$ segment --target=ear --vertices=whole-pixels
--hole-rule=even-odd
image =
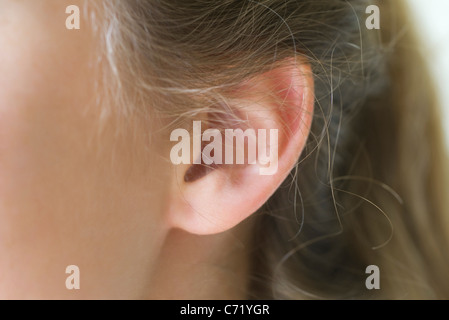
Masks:
[[[282,65],[247,81],[232,93],[230,105],[234,112],[242,121],[241,126],[230,123],[228,128],[212,128],[213,122],[208,124],[208,129],[204,131],[206,123],[200,128],[201,122],[195,122],[192,137],[187,137],[188,132],[184,130],[184,143],[188,142],[194,147],[187,146],[184,150],[188,155],[184,154],[184,164],[174,165],[173,188],[168,206],[168,220],[170,227],[182,229],[190,233],[201,235],[220,233],[233,227],[258,210],[276,190],[295,166],[304,147],[309,134],[313,115],[314,95],[313,78],[310,65],[289,61]],[[245,145],[238,144],[239,138],[232,138],[233,133],[242,138],[242,133],[246,133]],[[173,141],[173,152],[178,153],[180,141],[176,147]],[[202,158],[203,154],[201,164],[188,164]],[[183,135],[172,135],[174,142]],[[244,164],[241,157],[244,153]],[[192,149],[193,157],[189,156]],[[221,122],[220,126],[227,126]]]

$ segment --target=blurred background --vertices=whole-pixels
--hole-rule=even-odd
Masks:
[[[415,28],[418,32],[423,44],[422,49],[428,59],[432,72],[435,78],[440,98],[443,105],[444,126],[446,134],[446,144],[449,149],[449,0],[406,0],[411,7],[416,23]]]

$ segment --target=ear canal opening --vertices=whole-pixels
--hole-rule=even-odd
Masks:
[[[199,180],[207,175],[219,166],[213,164],[209,165],[203,164],[193,164],[193,165],[189,167],[184,176],[184,182],[188,183],[192,183],[198,180]]]

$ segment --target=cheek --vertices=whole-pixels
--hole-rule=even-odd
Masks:
[[[55,8],[50,5],[31,5],[27,2],[2,2],[0,17],[0,81],[0,206],[21,212],[30,212],[44,205],[45,193],[55,187],[64,174],[60,163],[66,159],[69,166],[71,155],[81,152],[72,141],[79,140],[83,127],[87,125],[82,113],[88,103],[92,85],[89,80],[88,53],[91,40],[87,32],[68,33],[63,24],[64,12],[62,5],[52,14]],[[46,11],[50,19],[44,19]],[[2,210],[1,215],[10,210]]]
[[[146,150],[148,145],[143,141],[133,141],[147,132],[141,127],[132,129],[133,143],[126,137],[117,140],[117,127],[111,123],[106,124],[100,137],[98,130],[100,112],[96,105],[95,74],[90,63],[95,41],[85,28],[78,31],[68,31],[65,27],[65,5],[74,4],[81,1],[50,0],[28,1],[0,1],[0,104],[0,298],[70,297],[76,293],[84,297],[120,297],[120,288],[127,285],[135,289],[145,284],[136,276],[125,280],[127,274],[145,274],[153,262],[148,258],[156,248],[164,230],[161,216],[168,186],[157,184],[168,180],[163,169],[166,164],[157,153],[135,154],[134,150]],[[74,264],[80,267],[83,279],[81,292],[68,292],[65,288],[66,266]],[[3,3],[12,4],[4,10]]]
[[[67,30],[64,23],[66,16],[64,2],[44,1],[10,1],[0,2],[0,68],[0,196],[5,203],[24,196],[37,183],[42,187],[49,178],[49,171],[54,171],[55,154],[63,155],[74,148],[72,144],[68,149],[67,144],[82,124],[82,113],[89,100],[92,85],[89,80],[91,72],[88,65],[89,53],[93,40],[87,29],[73,32]]]
[[[86,292],[93,294],[102,288],[97,286],[89,291],[88,281],[93,284],[104,281],[101,274],[124,273],[113,264],[118,255],[126,261],[131,250],[127,249],[124,229],[136,227],[128,224],[125,228],[126,217],[133,221],[132,213],[125,217],[113,211],[121,205],[126,206],[124,201],[112,199],[115,191],[111,186],[119,186],[123,182],[108,169],[112,152],[111,141],[104,140],[104,154],[100,155],[92,145],[100,141],[92,141],[98,129],[97,114],[95,110],[94,73],[89,62],[94,40],[87,31],[68,31],[65,27],[65,5],[56,5],[58,1],[41,1],[52,5],[39,5],[40,1],[19,1],[2,11],[4,3],[0,1],[0,87],[0,297],[48,297],[71,294],[65,290],[65,267],[72,264],[79,265],[84,275]]]

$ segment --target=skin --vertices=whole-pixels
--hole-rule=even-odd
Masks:
[[[253,166],[238,166],[215,170],[194,183],[185,183],[183,178],[189,165],[174,166],[169,160],[169,133],[161,129],[158,118],[120,120],[117,116],[101,117],[105,108],[96,102],[104,93],[101,89],[98,41],[87,20],[81,20],[81,30],[67,30],[65,23],[67,18],[66,7],[70,5],[84,6],[83,0],[0,0],[0,123],[0,299],[204,299],[245,298],[252,219],[248,219],[272,194],[289,173],[299,156],[307,138],[313,111],[313,84],[309,67],[274,70],[243,87],[239,101],[247,99],[246,114],[259,128],[282,128],[283,123],[291,126],[288,130],[280,130],[279,169],[274,176],[260,176]],[[81,290],[67,290],[66,285],[66,267],[79,266]],[[295,109],[289,116],[281,113],[288,108],[277,108],[276,101],[290,102]],[[273,86],[280,96],[265,95]]]
[[[128,127],[116,134],[117,124],[112,117],[102,124],[103,131],[99,132],[101,108],[94,103],[97,93],[94,86],[98,71],[92,62],[96,53],[96,41],[87,22],[81,21],[81,30],[67,30],[65,25],[67,5],[83,6],[82,1],[44,0],[34,1],[0,0],[0,118],[0,298],[31,298],[35,299],[60,298],[186,298],[212,296],[209,288],[226,279],[218,261],[223,261],[226,269],[231,271],[234,266],[244,271],[241,261],[235,264],[225,255],[232,254],[238,262],[242,249],[238,253],[228,244],[236,242],[236,238],[222,235],[198,242],[198,237],[170,229],[164,215],[169,186],[166,182],[171,171],[157,150],[165,150],[164,144],[148,143],[145,133],[149,130],[144,125],[134,124],[132,129]],[[70,265],[78,265],[81,273],[81,290],[67,290],[65,284],[67,276],[66,267]],[[236,290],[224,288],[214,296],[222,297]],[[182,251],[183,264],[172,262],[180,257]],[[207,274],[213,275],[212,280],[207,282]],[[190,281],[182,281],[188,273]],[[233,272],[234,279],[242,272]],[[200,273],[203,280],[196,283]],[[198,290],[192,290],[198,284]]]
[[[129,144],[129,137],[125,134],[119,139],[114,139],[112,132],[113,123],[109,122],[100,136],[97,129],[100,109],[93,104],[95,71],[90,62],[94,39],[87,26],[79,31],[70,31],[65,28],[65,7],[72,4],[82,7],[81,1],[2,1],[0,3],[0,47],[4,48],[0,54],[0,253],[0,298],[121,297],[137,297],[145,294],[141,281],[152,268],[151,256],[155,254],[161,241],[162,225],[159,214],[164,198],[164,187],[154,181],[161,178],[154,174],[152,181],[147,181],[148,173],[142,176],[133,150],[139,141]],[[78,265],[82,273],[82,291],[68,291],[65,287],[66,265]],[[153,158],[149,153],[145,157]]]

